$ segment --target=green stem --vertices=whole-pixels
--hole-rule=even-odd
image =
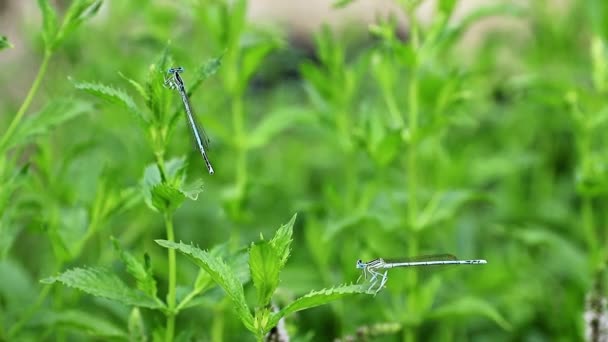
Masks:
[[[46,51],[36,77],[24,101],[19,109],[17,113],[13,118],[7,130],[0,141],[0,149],[4,148],[6,143],[10,140],[15,131],[22,120],[24,115],[28,109],[31,104],[36,93],[46,72],[52,54],[50,51]]]
[[[168,308],[167,313],[167,317],[165,341],[168,342],[173,341],[175,327],[176,305],[176,251],[170,248],[168,251],[168,257],[169,279],[167,298],[167,304]],[[173,242],[175,241],[173,221],[172,220],[172,213],[165,213],[164,218],[166,228],[167,240]]]
[[[8,334],[8,340],[12,340],[12,337],[16,336],[27,322],[28,322],[37,311],[48,295],[53,286],[48,285],[44,285],[42,289],[33,305],[29,307],[21,317],[18,322],[13,325]]]
[[[240,205],[247,183],[247,149],[246,140],[245,121],[242,95],[237,93],[234,97],[232,104],[233,128],[235,136],[235,146],[237,150],[237,156],[235,166],[235,183],[237,191],[239,195],[238,201],[236,203],[234,214],[238,214],[240,210]]]
[[[597,243],[597,239],[594,228],[593,215],[593,210],[592,201],[590,197],[586,196],[583,198],[582,209],[582,215],[583,231],[585,235],[590,253],[591,259],[594,264],[596,261],[598,244]]]
[[[410,229],[410,236],[408,236],[409,253],[414,255],[418,252],[419,246],[417,232],[418,228],[418,217],[419,205],[417,196],[418,192],[417,153],[418,134],[419,96],[419,90],[417,65],[417,61],[411,73],[408,88],[408,117],[409,145],[407,157],[407,177],[408,209],[408,225]],[[410,21],[411,38],[410,43],[413,47],[414,51],[418,51],[419,44],[418,27],[414,11],[409,13]],[[412,342],[416,340],[416,327],[408,327],[403,330],[403,340]],[[409,314],[415,314],[417,307],[416,295],[408,296],[407,305]],[[416,289],[418,280],[415,272],[411,272],[409,282],[410,289]]]

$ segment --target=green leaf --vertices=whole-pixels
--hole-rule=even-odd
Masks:
[[[355,1],[356,0],[336,0],[332,5],[333,8],[343,8],[347,6],[351,3]]]
[[[217,72],[221,66],[224,53],[218,57],[207,60],[200,68],[196,78],[188,88],[188,96],[192,96],[192,95],[205,80],[217,73]]]
[[[279,269],[283,268],[289,256],[290,252],[290,245],[292,241],[293,230],[293,226],[296,220],[297,214],[294,214],[288,223],[280,227],[275,234],[274,238],[270,241],[270,245],[275,249],[277,257],[279,257],[280,263]]]
[[[137,288],[152,297],[157,297],[157,289],[156,282],[153,276],[150,260],[147,254],[144,255],[144,263],[139,262],[133,255],[123,249],[117,240],[112,237],[112,242],[115,250],[119,252],[121,259],[124,263],[127,269],[128,273],[132,275],[136,280]]]
[[[243,49],[242,65],[240,75],[240,84],[245,85],[247,84],[264,59],[268,54],[283,44],[275,39],[268,39],[256,43],[252,46]],[[245,89],[241,89],[242,92]]]
[[[10,281],[0,281],[0,298],[2,301],[2,306],[3,312],[9,313],[14,312],[22,312],[24,306],[31,305],[33,298],[38,295],[39,289],[31,278],[29,271],[19,262],[19,263],[15,260],[7,259],[5,260],[0,260],[0,274],[2,275],[2,279],[10,279]]]
[[[50,52],[54,49],[57,31],[57,16],[54,8],[50,5],[49,0],[38,0],[38,5],[41,11],[43,20],[42,35],[46,50]]]
[[[493,321],[503,329],[508,331],[512,329],[511,325],[492,305],[485,301],[472,297],[465,297],[456,300],[453,302],[440,307],[434,310],[429,314],[428,318],[435,319],[444,319],[448,317],[459,316],[481,315],[486,317]]]
[[[59,282],[69,287],[75,288],[94,296],[101,297],[116,301],[126,305],[143,307],[155,309],[164,309],[164,304],[138,290],[131,289],[119,278],[115,274],[104,268],[75,268],[53,277],[49,277],[41,280],[42,283],[51,284]]]
[[[174,158],[164,163],[166,181],[163,182],[160,171],[157,164],[151,164],[145,169],[143,178],[141,182],[145,201],[148,206],[155,211],[163,212],[172,212],[181,206],[185,199],[197,200],[199,195],[203,190],[203,183],[200,179],[190,184],[184,185],[186,174],[185,174],[187,165],[184,157],[180,158]]]
[[[469,13],[464,17],[455,25],[447,29],[444,33],[439,42],[443,47],[444,49],[455,42],[474,24],[485,18],[495,16],[505,16],[520,17],[526,13],[523,7],[515,5],[511,3],[499,3],[501,4],[491,5],[480,7]]]
[[[169,184],[162,183],[154,186],[151,190],[151,203],[153,208],[162,213],[167,213],[174,212],[178,208],[179,208],[186,198],[184,194],[177,188]]]
[[[85,21],[92,17],[97,13],[103,2],[103,0],[73,0],[64,17],[60,30],[57,34],[56,43],[59,44]]]
[[[27,117],[19,127],[11,139],[7,143],[4,148],[9,148],[25,144],[31,143],[35,137],[45,134],[54,128],[59,126],[68,121],[81,115],[91,112],[92,108],[91,104],[87,102],[71,99],[58,99],[52,101],[45,106],[42,110],[35,114]]]
[[[307,309],[326,304],[344,297],[356,294],[365,294],[368,286],[358,285],[343,285],[336,287],[317,291],[313,291],[297,299],[278,312],[272,315],[266,327],[269,329],[277,325],[278,321],[283,317],[296,312]]]
[[[121,77],[132,85],[134,89],[138,92],[143,99],[147,102],[149,101],[148,96],[143,86],[138,82],[126,76],[120,72],[119,71],[119,76]]]
[[[249,136],[247,143],[247,147],[250,149],[255,149],[263,147],[270,141],[276,138],[282,132],[301,123],[313,121],[315,116],[308,110],[297,107],[283,107],[265,116],[259,124],[254,128]]]
[[[155,240],[158,244],[166,248],[170,248],[175,249],[188,257],[192,261],[207,272],[211,277],[226,293],[232,302],[235,309],[239,317],[247,329],[255,333],[253,321],[253,317],[246,303],[243,287],[239,281],[234,271],[220,258],[213,256],[210,252],[204,251],[191,245],[164,240]]]
[[[87,92],[111,103],[115,103],[120,105],[126,109],[131,113],[134,114],[139,124],[147,123],[150,121],[147,117],[138,107],[132,97],[122,90],[105,85],[96,83],[80,82],[75,82],[74,85],[76,89],[83,90]]]
[[[147,341],[144,322],[141,313],[140,309],[138,307],[134,307],[131,312],[129,316],[128,322],[128,326],[129,340],[133,342],[138,341]]]
[[[261,241],[251,245],[249,256],[249,264],[252,280],[257,291],[258,307],[265,307],[269,304],[273,294],[279,283],[279,274],[281,267],[281,261],[274,248],[268,241]]]
[[[67,310],[69,311],[55,312],[48,312],[44,313],[42,321],[38,322],[45,326],[67,326],[86,333],[92,336],[110,338],[108,337],[119,338],[126,338],[127,336],[125,331],[106,319],[90,314],[90,312],[77,310]]]
[[[2,50],[8,48],[13,48],[13,45],[9,42],[7,37],[2,35],[0,35],[0,50]]]
[[[480,196],[474,192],[461,190],[453,190],[451,191],[439,192],[434,195],[423,210],[416,223],[416,230],[422,230],[436,224],[454,217],[462,206],[473,200],[480,199]]]

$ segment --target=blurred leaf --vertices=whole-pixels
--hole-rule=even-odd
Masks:
[[[273,294],[279,283],[280,259],[272,245],[266,241],[262,241],[252,244],[249,254],[249,264],[252,280],[257,291],[258,307],[263,308],[269,304]]]
[[[456,300],[451,303],[446,304],[433,310],[429,315],[428,318],[433,319],[444,319],[456,316],[482,315],[493,321],[503,329],[509,331],[512,329],[511,324],[490,304],[485,301],[472,297],[464,297]]]
[[[17,236],[21,232],[22,228],[21,224],[17,222],[13,222],[12,218],[10,217],[12,211],[6,210],[1,210],[0,217],[0,260],[5,259]]]
[[[284,107],[279,110],[273,112],[265,116],[262,120],[253,130],[249,136],[247,143],[249,149],[255,149],[263,147],[270,141],[276,139],[279,134],[292,127],[313,119],[313,113],[305,109],[297,108]]]
[[[66,310],[68,311],[56,312],[45,312],[41,322],[45,326],[67,326],[85,333],[92,336],[110,338],[126,338],[127,336],[125,331],[106,319],[101,317],[95,316],[86,311],[74,310]]]
[[[92,111],[92,106],[87,102],[71,99],[58,99],[51,101],[39,112],[26,118],[18,128],[16,132],[8,142],[5,148],[9,148],[25,144],[31,143],[35,137],[45,134],[54,128],[59,126],[72,119]]]
[[[343,8],[347,6],[351,3],[355,1],[356,0],[336,0],[332,5],[333,8]]]
[[[138,107],[135,103],[132,97],[122,90],[101,84],[81,82],[75,82],[74,85],[76,89],[83,90],[88,92],[111,103],[116,103],[120,105],[131,113],[134,114],[139,124],[142,124],[142,128],[144,123],[149,123],[149,119]]]
[[[102,297],[122,303],[126,305],[144,307],[154,309],[160,309],[164,308],[164,304],[147,295],[142,292],[130,288],[119,278],[115,274],[104,268],[75,268],[53,277],[49,277],[41,280],[42,283],[51,284],[59,282],[69,287],[75,288],[94,296]]]
[[[608,37],[601,37],[596,35],[592,37],[591,46],[592,73],[592,77],[595,88],[598,92],[603,93],[608,89],[608,47],[605,41]],[[607,15],[606,19],[608,19]]]
[[[430,311],[435,300],[437,296],[437,293],[441,285],[441,278],[438,276],[433,276],[429,281],[425,282],[424,286],[421,286],[418,290],[418,295],[416,303],[417,305],[416,310],[420,315],[424,315]]]
[[[218,57],[207,60],[200,68],[196,78],[189,87],[187,92],[188,96],[192,96],[192,95],[205,80],[214,75],[218,71],[221,66],[224,53]]]
[[[150,101],[149,100],[148,95],[145,90],[143,86],[138,82],[126,76],[120,72],[119,71],[119,76],[121,77],[132,85],[133,87],[146,102]]]
[[[521,17],[526,14],[526,12],[523,7],[509,3],[498,3],[500,4],[486,6],[477,8],[471,11],[466,15],[455,25],[446,30],[438,42],[443,46],[439,49],[445,49],[454,43],[474,24],[485,18],[495,16],[504,16]]]
[[[287,224],[283,225],[278,229],[273,238],[270,242],[270,244],[275,250],[280,262],[279,267],[281,269],[283,268],[289,256],[290,252],[290,247],[292,240],[293,230],[293,226],[297,217],[297,213],[295,213]]]
[[[134,307],[131,311],[128,321],[128,325],[129,341],[133,342],[138,341],[146,341],[147,339],[144,322],[141,313],[140,309],[138,307]]]
[[[181,243],[177,243],[165,240],[154,240],[160,245],[166,248],[170,248],[175,249],[188,257],[192,261],[200,267],[207,271],[211,277],[226,293],[232,302],[236,312],[246,328],[252,332],[256,333],[253,323],[253,317],[246,303],[243,287],[233,270],[221,259],[212,255],[210,253],[193,246]]]
[[[15,260],[6,259],[8,260],[0,260],[0,273],[3,279],[11,281],[0,281],[0,298],[2,298],[3,310],[6,314],[11,313],[13,314],[20,313],[24,307],[31,304],[38,293],[39,289],[36,288],[26,268]]]
[[[317,291],[313,291],[297,299],[278,312],[272,315],[266,327],[269,329],[277,325],[278,321],[282,318],[290,314],[303,310],[326,304],[350,295],[366,293],[366,286],[358,285],[344,285],[336,287]]]
[[[125,265],[129,274],[135,278],[137,283],[137,288],[152,297],[157,297],[157,285],[153,275],[149,257],[146,253],[144,256],[144,265],[140,262],[131,254],[123,249],[117,240],[112,237],[112,242],[115,250],[119,252],[121,259]]]
[[[245,90],[243,87],[248,84],[255,71],[257,71],[261,63],[267,55],[279,46],[278,42],[265,40],[265,41],[258,42],[254,45],[243,50],[242,63],[239,84],[241,85],[240,90],[241,92]]]
[[[56,44],[60,44],[64,39],[76,29],[86,20],[92,17],[97,13],[103,2],[103,0],[73,0],[64,17],[62,24],[56,37]]]
[[[47,53],[52,51],[54,48],[56,39],[57,31],[57,16],[55,11],[51,5],[50,6],[49,0],[38,0],[38,5],[41,11],[42,15],[43,22],[42,29],[42,35],[45,46]]]
[[[459,190],[448,191],[435,193],[422,212],[419,216],[416,225],[416,230],[423,230],[426,228],[452,218],[457,214],[457,212],[463,205],[479,196],[475,193],[471,191]]]
[[[7,37],[2,35],[0,35],[0,50],[2,50],[8,48],[13,48],[14,46],[9,42]]]

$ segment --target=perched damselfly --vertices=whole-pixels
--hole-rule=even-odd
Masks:
[[[195,140],[204,160],[209,173],[210,174],[215,174],[206,152],[209,150],[209,139],[201,125],[197,125],[196,119],[191,107],[184,83],[180,75],[184,70],[182,67],[175,67],[168,69],[169,76],[165,81],[165,85],[168,85],[170,88],[175,89],[180,93],[185,109],[187,115],[187,119],[193,133]]]
[[[357,281],[357,282],[363,277],[367,279],[368,274],[371,276],[370,281],[371,284],[368,291],[376,293],[382,289],[388,280],[387,275],[389,269],[397,267],[410,267],[425,266],[448,265],[477,264],[485,264],[488,262],[482,259],[470,260],[459,260],[454,256],[450,254],[441,254],[437,255],[433,255],[399,259],[385,259],[379,258],[368,262],[364,262],[358,259],[356,265],[357,269],[362,269],[362,274]],[[375,291],[373,291],[374,286],[379,283]],[[383,274],[380,270],[385,270]]]

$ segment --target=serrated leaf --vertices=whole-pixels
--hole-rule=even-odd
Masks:
[[[357,294],[365,294],[368,286],[358,285],[343,285],[336,287],[317,291],[313,291],[297,299],[278,312],[272,315],[266,327],[270,329],[275,326],[281,318],[293,313],[303,310],[326,304],[344,297]]]
[[[43,319],[39,322],[45,326],[67,326],[83,332],[92,336],[110,338],[108,337],[119,338],[126,338],[127,336],[126,332],[111,322],[104,318],[93,315],[86,311],[74,310],[67,310],[69,311],[55,312],[44,312]]]
[[[29,143],[36,137],[44,134],[56,127],[72,119],[84,114],[89,113],[92,109],[91,103],[72,99],[60,99],[51,101],[42,110],[35,114],[27,117],[22,123],[12,137],[3,148],[8,148]]]
[[[38,5],[41,11],[43,20],[42,35],[46,50],[49,52],[53,50],[55,43],[57,31],[57,16],[54,8],[50,5],[49,0],[38,0]]]
[[[66,13],[56,38],[56,43],[59,44],[85,21],[94,16],[99,10],[104,0],[74,0],[71,4]]]
[[[249,253],[249,266],[252,280],[256,289],[258,301],[258,307],[265,307],[269,304],[273,294],[279,283],[279,274],[281,267],[281,261],[274,248],[268,241],[262,241],[252,244]]]
[[[107,101],[111,103],[115,103],[120,105],[134,115],[139,124],[149,123],[149,120],[146,116],[138,107],[132,97],[122,90],[109,86],[97,83],[79,82],[74,82],[75,89],[83,90],[91,94]]]
[[[472,297],[464,297],[442,306],[432,311],[428,316],[428,318],[435,319],[440,319],[448,317],[460,316],[479,315],[485,316],[493,321],[503,329],[508,331],[512,328],[510,323],[490,304],[488,302]]]
[[[2,50],[8,48],[13,48],[13,45],[9,42],[7,37],[2,35],[0,35],[0,50]]]
[[[138,341],[147,341],[144,322],[141,313],[140,309],[138,307],[134,307],[131,312],[129,316],[128,323],[128,327],[129,341],[133,342]]]
[[[155,309],[163,309],[164,305],[160,302],[142,292],[128,287],[123,281],[110,271],[104,268],[74,268],[54,277],[50,277],[40,280],[45,284],[51,284],[59,282],[69,287],[75,288],[94,296],[101,297],[116,301],[127,305],[143,307]]]
[[[264,117],[260,123],[253,129],[247,141],[247,147],[250,149],[256,149],[265,146],[270,141],[276,138],[277,135],[292,127],[304,122],[314,120],[314,115],[307,110],[299,108],[293,108],[286,107],[275,111]]]
[[[148,255],[144,255],[144,263],[139,262],[133,255],[123,249],[122,247],[116,239],[112,237],[112,242],[115,250],[119,252],[121,259],[124,263],[127,269],[128,273],[136,279],[137,287],[138,289],[152,297],[157,297],[157,291],[156,280],[154,279]]]
[[[138,82],[126,76],[120,72],[119,71],[119,76],[121,77],[132,85],[134,89],[138,92],[143,99],[147,102],[149,101],[148,96],[143,86]]]
[[[217,73],[217,72],[221,66],[224,53],[218,57],[207,60],[200,68],[196,78],[192,83],[192,84],[188,89],[188,96],[192,96],[192,95],[205,80]]]
[[[239,317],[247,329],[256,333],[253,322],[253,317],[246,303],[243,287],[233,270],[220,258],[213,256],[210,252],[204,251],[196,247],[182,243],[178,243],[165,240],[155,240],[158,244],[166,248],[172,248],[187,256],[192,261],[207,272],[211,277],[226,293],[232,302],[235,309]]]
[[[293,226],[297,217],[297,213],[292,216],[292,217],[288,223],[280,227],[275,234],[273,238],[270,242],[270,244],[275,250],[278,257],[280,261],[280,265],[279,270],[283,268],[289,256],[290,252],[290,245],[292,241],[293,230]]]

